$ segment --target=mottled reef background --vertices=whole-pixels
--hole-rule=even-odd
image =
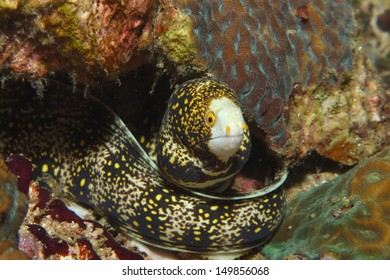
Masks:
[[[319,258],[389,258],[390,246],[388,194],[390,190],[387,153],[383,152],[371,161],[367,159],[389,146],[390,139],[390,2],[386,0],[263,1],[137,0],[109,1],[75,0],[0,0],[0,74],[3,90],[11,90],[15,82],[31,86],[37,95],[52,94],[47,89],[48,79],[60,80],[77,89],[87,90],[97,94],[124,119],[131,118],[136,128],[151,120],[157,126],[160,119],[154,112],[163,110],[166,100],[175,84],[191,78],[208,74],[228,83],[236,90],[251,125],[252,134],[259,139],[272,160],[292,169],[287,184],[289,198],[298,193],[308,201],[308,197],[322,197],[321,201],[308,206],[298,198],[291,200],[287,218],[275,240],[263,253],[268,258],[300,257]],[[301,234],[312,230],[296,226],[290,218],[301,213],[300,207],[314,210],[305,216],[313,221],[338,227],[348,224],[358,238],[348,238],[343,231],[335,238],[335,242],[360,241],[368,245],[353,256],[348,252],[338,252],[336,248]],[[321,191],[301,192],[332,177],[359,163],[358,169],[319,187]],[[85,241],[80,236],[79,243],[69,244],[74,249],[83,248],[95,257],[88,244],[108,246],[102,240]],[[82,230],[106,236],[103,230],[79,220],[79,236],[85,235]],[[6,167],[2,166],[1,185],[16,184],[10,176]],[[119,95],[123,96],[135,111],[120,108],[117,100]],[[309,244],[299,244],[293,247],[283,238],[308,240]],[[107,249],[102,258],[108,258],[111,252],[130,258],[127,253]],[[42,223],[30,208],[28,218],[36,224]],[[33,232],[25,224],[23,232],[29,239],[30,248],[34,239],[26,233]],[[0,193],[9,198],[11,189],[4,188]],[[371,193],[364,188],[368,184],[378,190]],[[365,223],[372,215],[376,216],[374,224]],[[373,248],[370,242],[381,244],[381,250]],[[332,205],[341,211],[324,211]],[[9,212],[6,207],[0,206],[0,214]],[[42,258],[57,257],[46,252]],[[347,212],[358,204],[357,212]],[[276,256],[275,251],[289,247]],[[366,230],[353,229],[358,224]],[[367,214],[359,217],[358,209]],[[321,236],[328,238],[325,228]],[[35,227],[36,237],[41,229]],[[382,232],[381,237],[372,232]],[[362,177],[361,183],[354,182]],[[39,194],[39,188],[32,189]]]
[[[44,91],[46,79],[64,73],[72,80],[75,87],[86,85],[91,88],[98,88],[113,80],[126,82],[127,76],[142,65],[152,65],[155,69],[149,74],[156,76],[155,82],[164,74],[176,82],[208,73],[228,83],[236,90],[254,125],[252,131],[266,143],[267,148],[288,165],[304,157],[312,150],[344,164],[353,164],[380,150],[388,137],[384,122],[388,119],[389,80],[388,3],[384,1],[353,1],[350,6],[344,1],[171,1],[167,0],[109,1],[0,1],[0,52],[2,80],[17,78],[30,81],[39,93]],[[381,69],[382,78],[376,72]]]

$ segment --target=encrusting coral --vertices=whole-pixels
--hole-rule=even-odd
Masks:
[[[270,243],[263,248],[262,252],[267,257],[273,259],[293,258],[326,259],[390,259],[390,224],[389,220],[390,210],[390,148],[386,148],[379,154],[363,162],[345,174],[312,189],[298,194],[288,202],[286,215],[281,227]]]
[[[103,1],[80,0],[76,1],[58,0],[54,1],[31,1],[0,1],[0,8],[0,59],[1,63],[0,70],[22,77],[43,78],[54,72],[67,72],[79,81],[86,82],[92,84],[101,79],[112,79],[117,77],[120,72],[136,67],[143,58],[139,52],[139,46],[142,39],[140,34],[151,29],[150,12],[155,1],[151,0]],[[138,52],[134,53],[137,47]]]
[[[17,250],[18,242],[18,230],[27,211],[27,198],[25,194],[21,193],[18,189],[18,182],[16,176],[10,172],[1,154],[0,155],[0,259],[28,259],[28,256],[24,252]]]

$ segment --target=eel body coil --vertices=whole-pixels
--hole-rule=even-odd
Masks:
[[[48,86],[45,98],[38,98],[29,87],[7,90],[0,95],[0,147],[2,151],[22,154],[31,160],[35,166],[34,173],[37,178],[45,174],[54,177],[63,188],[63,193],[103,214],[132,237],[151,245],[177,251],[212,253],[225,252],[241,252],[257,246],[267,240],[282,220],[285,199],[283,190],[278,189],[264,196],[256,198],[229,200],[208,198],[176,186],[163,179],[155,164],[148,156],[122,121],[105,105],[92,97],[86,97],[54,84]]]

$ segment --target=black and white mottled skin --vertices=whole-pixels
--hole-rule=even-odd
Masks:
[[[160,135],[157,147],[158,160],[159,166],[171,181],[177,185],[197,189],[213,188],[228,180],[243,168],[250,155],[251,143],[249,133],[249,128],[244,121],[241,110],[234,91],[225,84],[211,79],[204,78],[191,80],[182,84],[171,96],[160,129]],[[229,119],[226,121],[220,119]],[[225,156],[230,153],[230,156]]]
[[[0,151],[23,154],[34,163],[34,175],[36,179],[45,174],[57,180],[63,194],[94,209],[108,217],[110,221],[132,237],[146,243],[171,250],[203,253],[242,252],[259,245],[269,238],[282,219],[284,207],[284,192],[279,189],[258,198],[228,200],[203,197],[179,187],[163,179],[156,165],[141,148],[134,137],[120,119],[106,106],[91,96],[75,93],[60,85],[54,84],[48,86],[44,98],[38,98],[33,89],[28,86],[18,88],[5,86],[0,96]]]

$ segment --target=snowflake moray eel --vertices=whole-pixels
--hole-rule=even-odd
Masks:
[[[170,178],[162,172],[142,148],[120,118],[101,102],[91,96],[86,97],[56,84],[49,85],[45,97],[39,98],[29,90],[6,87],[0,97],[0,151],[23,154],[34,163],[34,173],[36,178],[54,177],[64,194],[108,217],[110,221],[132,237],[146,244],[177,251],[204,253],[244,252],[261,244],[268,239],[280,223],[283,216],[285,199],[283,190],[279,188],[261,196],[248,197],[208,196],[176,184],[197,188],[195,181],[200,180],[202,188],[227,180],[240,170],[248,157],[250,146],[248,128],[243,120],[234,125],[221,124],[223,133],[234,134],[232,143],[221,137],[223,149],[227,147],[231,154],[227,157],[211,144],[211,134],[222,132],[211,131],[217,125],[219,108],[213,100],[218,99],[233,107],[238,104],[231,89],[224,84],[208,79],[197,79],[184,83],[175,90],[168,106],[171,111],[165,115],[163,123],[170,121],[174,124],[174,128],[162,125],[160,147],[165,156],[158,159],[162,166],[177,166],[186,167],[191,156],[197,157],[195,167],[203,172],[188,173],[195,168],[174,170],[174,174],[185,174],[178,178]],[[180,150],[181,157],[172,157],[172,152],[179,144],[172,144],[172,132],[168,129],[174,129],[178,140],[188,137],[190,150],[186,151]],[[209,162],[202,165],[202,157],[208,158]],[[207,176],[198,176],[206,171]],[[192,117],[186,117],[187,111]],[[202,95],[195,98],[196,93]],[[163,147],[168,143],[168,148]]]

